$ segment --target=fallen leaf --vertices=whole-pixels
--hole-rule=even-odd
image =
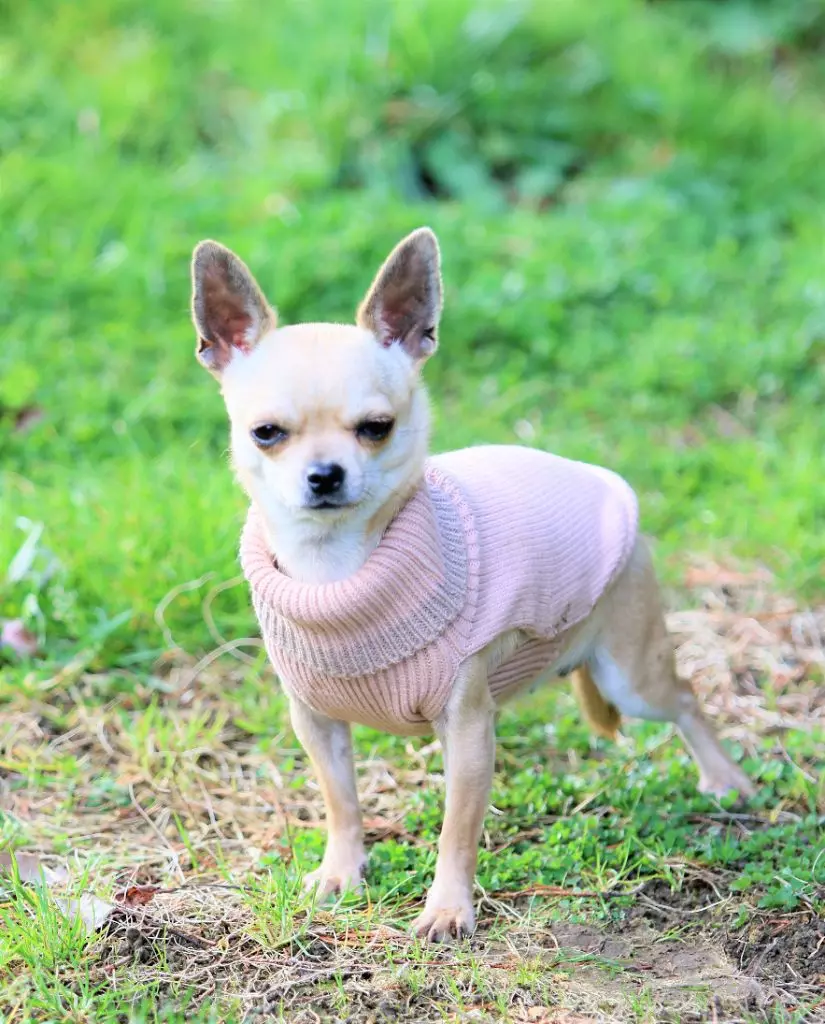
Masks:
[[[10,876],[14,875],[14,865],[16,865],[17,875],[22,883],[42,883],[48,885],[55,885],[65,881],[69,878],[68,872],[62,866],[54,868],[47,866],[37,855],[24,853],[16,853],[9,851],[0,852],[0,873]]]
[[[38,645],[36,636],[26,628],[20,619],[6,621],[3,625],[0,634],[0,646],[10,648],[17,654],[21,656],[32,656],[37,653]]]
[[[42,523],[29,523],[22,520],[17,521],[27,529],[27,534],[23,542],[9,564],[6,575],[8,582],[13,583],[21,581],[29,572],[37,555],[39,541],[44,528]]]
[[[596,898],[600,896],[599,892],[591,890],[580,890],[553,885],[536,884],[517,891],[504,891],[496,893],[496,899],[513,899],[531,896],[586,898]]]
[[[366,817],[363,822],[363,828],[367,833],[376,834],[380,836],[392,835],[402,837],[409,835],[407,831],[401,822],[393,821],[382,816]]]
[[[51,868],[44,864],[37,855],[5,851],[0,853],[0,873],[13,877],[15,870],[20,881],[27,884],[43,884],[53,886],[67,881],[70,877],[68,871],[63,867]],[[58,897],[54,901],[59,910],[70,920],[80,919],[88,929],[96,930],[104,924],[115,909],[114,905],[89,893],[83,893],[78,898],[68,897]]]
[[[595,1018],[587,1017],[564,1010],[554,1010],[547,1007],[535,1006],[527,1010],[525,1019],[532,1024],[596,1024]]]
[[[133,885],[124,890],[121,890],[114,895],[114,900],[118,903],[128,907],[143,906],[149,903],[160,890],[160,886],[150,885]]]
[[[54,901],[62,913],[71,921],[80,919],[89,930],[97,930],[103,926],[116,908],[115,905],[99,898],[89,893],[84,893],[78,898],[58,898]]]
[[[287,865],[291,864],[294,856],[293,848],[285,839],[276,844],[275,848],[276,848],[283,864]]]

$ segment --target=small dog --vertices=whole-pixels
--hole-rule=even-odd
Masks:
[[[293,728],[313,764],[326,806],[328,841],[321,865],[305,881],[322,895],[360,886],[366,859],[353,765],[350,723],[373,725],[405,736],[434,731],[443,745],[446,774],[446,804],[434,881],[413,931],[433,941],[468,935],[475,926],[472,896],[477,852],[494,769],[494,719],[499,702],[538,678],[574,674],[574,689],[586,719],[601,733],[614,735],[621,715],[676,723],[700,771],[700,790],[717,795],[754,792],[748,779],[723,751],[688,684],[677,677],[649,552],[636,531],[636,499],[626,483],[610,472],[517,446],[481,447],[428,458],[428,405],[420,368],[435,351],[442,300],[439,247],[433,232],[423,227],[402,240],[382,266],[357,313],[357,325],[307,323],[282,327],[244,262],[212,240],[199,243],[193,257],[193,317],[198,336],[197,358],[219,381],[230,419],[233,466],[252,503],[242,542],[242,559],[269,654],[289,697]]]

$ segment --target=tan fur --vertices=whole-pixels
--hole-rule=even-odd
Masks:
[[[472,933],[475,926],[472,893],[482,827],[492,784],[495,755],[495,708],[488,686],[488,651],[467,659],[460,668],[446,707],[434,728],[441,742],[445,764],[446,790],[445,810],[434,879],[423,910],[412,926],[413,932],[432,941],[463,937]]]
[[[615,707],[602,697],[593,679],[589,666],[585,663],[572,672],[572,688],[582,714],[594,732],[608,739],[615,738],[621,723],[621,717]]]
[[[215,242],[200,243],[193,259],[193,315],[199,338],[199,358],[219,380],[231,423],[233,461],[239,479],[263,516],[271,549],[282,569],[300,581],[317,583],[343,579],[361,568],[391,520],[420,482],[428,449],[428,404],[419,373],[422,362],[435,350],[441,295],[439,252],[433,232],[422,228],[399,243],[377,275],[358,311],[358,326],[314,323],[276,328],[275,313],[242,261]],[[639,540],[625,569],[583,622],[569,630],[548,679],[576,671],[573,684],[583,714],[597,733],[614,735],[620,715],[672,722],[679,728],[699,768],[700,788],[713,794],[754,792],[750,782],[722,749],[687,683],[678,678],[648,548]],[[491,783],[494,760],[494,707],[487,682],[490,671],[526,640],[517,629],[503,635],[461,665],[443,715],[431,725],[441,741],[445,754],[447,799],[434,882],[413,930],[431,941],[468,934],[474,927],[472,893],[478,844]],[[292,724],[312,763],[327,811],[328,844],[320,867],[306,877],[306,883],[323,895],[359,885],[366,860],[353,766],[350,725],[315,713],[290,693]],[[342,466],[346,481],[340,506],[319,510],[306,497],[307,468],[321,460]],[[357,424],[376,416],[394,420],[392,433],[380,443],[364,442]],[[251,433],[263,425],[278,425],[284,441],[263,450]]]
[[[322,863],[317,870],[306,875],[304,881],[307,888],[317,889],[319,898],[361,886],[362,874],[367,861],[363,843],[363,831],[355,781],[350,724],[318,715],[292,695],[290,699],[291,720],[295,733],[309,757],[318,780],[327,814],[327,845]]]

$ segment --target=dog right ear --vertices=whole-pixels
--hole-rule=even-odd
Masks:
[[[401,241],[391,253],[379,271],[357,313],[357,323],[374,334],[385,348],[398,343],[416,363],[421,363],[435,351],[437,344],[437,331],[442,305],[442,292],[439,245],[434,234],[429,228],[419,228]]]
[[[192,265],[192,316],[198,336],[197,358],[205,368],[217,376],[227,366],[237,351],[248,354],[264,334],[275,327],[277,319],[253,276],[241,259],[228,249],[216,242],[208,240],[199,243],[194,250]]]

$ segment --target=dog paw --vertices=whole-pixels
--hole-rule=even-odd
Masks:
[[[756,787],[740,768],[733,765],[722,775],[717,776],[701,775],[698,790],[704,794],[720,798],[726,797],[734,793],[738,794],[739,801],[746,801],[756,795]]]
[[[412,925],[412,934],[430,942],[447,942],[471,936],[475,928],[475,919],[471,901],[456,905],[427,907]]]
[[[350,891],[361,891],[363,887],[363,876],[366,863],[366,859],[362,856],[350,863],[322,864],[319,868],[304,876],[303,883],[303,888],[306,893],[314,892],[316,899],[321,900],[334,895],[338,895]]]

